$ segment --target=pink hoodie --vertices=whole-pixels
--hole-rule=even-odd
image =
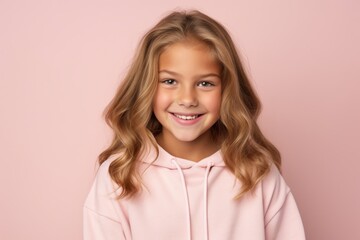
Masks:
[[[142,191],[133,198],[117,200],[115,198],[119,192],[114,192],[116,186],[108,174],[108,170],[111,160],[107,160],[101,165],[94,183],[85,203],[84,208],[84,240],[176,240],[230,240],[234,239],[255,240],[301,240],[305,239],[302,222],[293,196],[276,167],[272,166],[271,171],[257,186],[253,194],[248,194],[239,200],[233,199],[240,189],[240,184],[226,167],[222,159],[220,151],[198,162],[173,157],[159,146],[159,158],[151,164],[153,153],[141,163],[140,170],[144,186]]]

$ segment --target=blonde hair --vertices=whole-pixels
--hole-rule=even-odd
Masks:
[[[149,142],[158,150],[154,136],[161,132],[161,126],[152,112],[152,103],[156,91],[158,79],[158,61],[161,54],[171,44],[191,38],[206,44],[214,53],[222,68],[222,97],[220,117],[219,121],[212,126],[212,134],[222,138],[221,150],[225,164],[242,184],[238,198],[253,189],[256,185],[268,172],[273,162],[280,169],[280,155],[278,151],[262,134],[256,122],[261,108],[259,100],[252,88],[230,36],[223,26],[208,16],[198,11],[174,12],[165,17],[144,35],[139,46],[129,70],[115,96],[106,109],[105,117],[107,124],[114,130],[114,136],[111,145],[99,155],[100,165],[112,155],[116,155],[116,159],[110,164],[109,173],[111,177],[121,188],[120,198],[125,197],[130,197],[137,193],[141,187],[141,178],[137,170],[137,165]]]

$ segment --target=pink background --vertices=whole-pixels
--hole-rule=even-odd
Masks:
[[[260,121],[263,130],[282,152],[284,176],[294,193],[303,217],[308,239],[319,240],[360,239],[360,178],[359,129],[360,117],[360,73],[359,68],[360,44],[360,3],[355,0],[318,0],[312,1],[290,0],[256,1],[252,0],[234,1],[191,1],[159,0],[138,2],[87,0],[68,1],[42,0],[0,0],[0,110],[1,114],[0,135],[1,160],[0,177],[0,239],[8,240],[19,239],[82,239],[82,204],[89,190],[96,168],[96,157],[109,142],[110,134],[101,117],[102,111],[111,98],[128,64],[141,35],[168,11],[177,7],[186,8],[198,8],[223,23],[230,31],[239,47],[249,73],[262,100],[264,108]]]

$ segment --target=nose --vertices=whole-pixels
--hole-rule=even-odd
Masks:
[[[184,87],[180,89],[179,90],[177,94],[177,103],[182,106],[187,107],[194,107],[198,105],[198,100],[196,90],[192,87]]]

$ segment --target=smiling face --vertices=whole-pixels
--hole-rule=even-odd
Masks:
[[[157,119],[162,126],[162,132],[157,136],[158,142],[169,147],[180,147],[191,144],[191,146],[202,147],[210,147],[214,145],[211,135],[210,129],[220,117],[221,93],[221,81],[220,74],[221,68],[209,48],[204,44],[197,41],[193,41],[187,40],[170,45],[160,56],[159,61],[159,74],[158,85],[153,104],[153,111]]]

